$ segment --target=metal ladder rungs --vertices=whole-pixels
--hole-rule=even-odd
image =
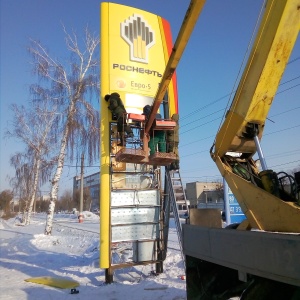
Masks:
[[[180,202],[184,201],[186,205],[187,205],[185,193],[183,188],[181,179],[179,171],[175,171],[166,171],[168,185],[169,187],[169,197],[173,210],[174,220],[176,225],[179,244],[184,265],[184,269],[185,267],[185,257],[183,253],[182,231],[182,227],[178,209],[178,204],[182,204],[178,202]],[[177,174],[180,177],[171,177],[171,175],[174,176]]]

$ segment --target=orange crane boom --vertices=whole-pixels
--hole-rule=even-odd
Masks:
[[[145,126],[145,134],[149,133],[149,131],[153,123],[156,114],[162,101],[174,73],[183,53],[186,46],[196,23],[198,19],[200,13],[205,3],[205,0],[191,0],[190,4],[185,16],[179,33],[173,48],[159,87],[153,102],[152,109],[147,122]]]

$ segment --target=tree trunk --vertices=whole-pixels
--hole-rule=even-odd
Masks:
[[[44,233],[46,234],[44,235],[51,235],[52,233],[53,221],[53,217],[55,209],[55,206],[57,199],[59,183],[60,178],[62,174],[64,162],[65,157],[66,153],[67,142],[70,130],[69,126],[70,126],[72,120],[75,112],[75,106],[76,100],[74,99],[70,104],[69,111],[67,119],[67,123],[65,127],[64,133],[62,138],[60,152],[58,157],[57,168],[54,176],[52,181],[52,185],[50,195],[50,202],[49,207],[47,213],[46,224]]]
[[[21,223],[23,225],[25,225],[26,221],[26,218],[28,210],[28,203],[29,201],[27,199],[27,197],[24,203],[24,206],[22,218]]]
[[[57,200],[59,181],[63,170],[63,166],[65,157],[65,153],[67,144],[67,139],[68,133],[69,131],[68,126],[66,126],[63,138],[62,140],[60,152],[58,158],[58,162],[56,171],[54,177],[52,181],[52,185],[50,195],[50,202],[49,207],[47,213],[45,232],[46,235],[52,235],[53,217],[55,209],[55,205]]]
[[[29,225],[31,220],[31,215],[34,203],[36,197],[36,193],[38,185],[40,168],[41,160],[39,157],[36,161],[35,171],[34,174],[34,178],[33,189],[31,199],[29,205],[27,214],[25,218],[25,225]]]

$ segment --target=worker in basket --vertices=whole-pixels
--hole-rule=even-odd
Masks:
[[[162,130],[155,130],[151,129],[149,133],[150,139],[148,145],[148,146],[150,150],[150,155],[154,154],[158,149],[158,152],[166,152],[166,145],[165,132]],[[150,105],[146,105],[143,109],[143,114],[145,115],[146,121],[147,121],[151,112],[152,107]],[[155,118],[158,120],[162,119],[161,115],[158,113],[157,113]]]
[[[179,140],[179,115],[177,114],[173,114],[171,118],[172,120],[176,122],[176,125],[174,129],[172,130],[168,130],[166,135],[167,147],[167,152],[170,153],[174,153],[176,156],[176,160],[170,164],[169,170],[178,170],[179,168],[179,154],[178,150]]]
[[[134,135],[130,126],[127,124],[126,119],[126,115],[127,113],[123,103],[118,93],[112,93],[111,95],[107,94],[106,96],[105,94],[105,99],[108,103],[108,108],[112,113],[115,117],[117,121],[117,130],[119,134],[120,138],[120,143],[117,145],[121,146],[125,146],[126,143],[125,138],[124,132],[126,132],[127,136],[125,137],[131,137],[131,139]]]

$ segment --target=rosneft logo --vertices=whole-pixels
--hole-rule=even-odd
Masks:
[[[155,39],[153,31],[146,21],[139,15],[135,14],[130,17],[121,24],[121,37],[129,44],[130,50],[130,60],[144,63],[148,63],[148,51],[155,43]]]

